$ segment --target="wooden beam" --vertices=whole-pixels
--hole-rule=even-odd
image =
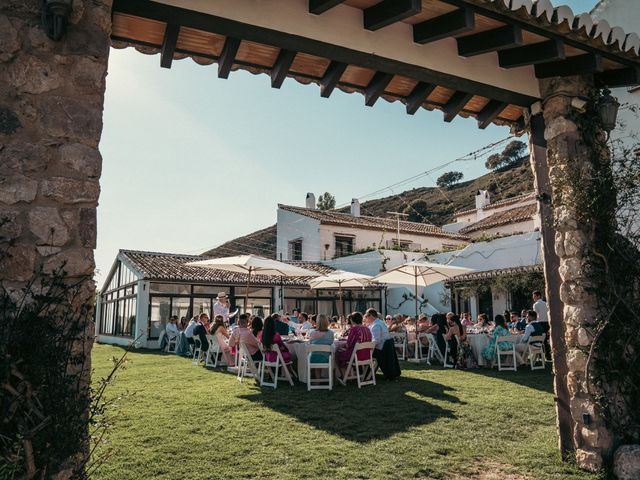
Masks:
[[[473,96],[474,95],[469,93],[458,91],[451,98],[443,107],[444,117],[444,122],[451,122],[458,114],[464,107]]]
[[[423,82],[419,82],[407,98],[406,108],[407,114],[414,115],[429,95],[436,87],[436,85],[431,84]]]
[[[527,107],[536,102],[539,98],[474,80],[468,76],[452,75],[422,66],[341,46],[280,31],[170,5],[149,0],[113,0],[113,12],[138,16],[162,22],[173,22],[182,26],[226,36],[231,35],[244,40],[302,52],[324,58],[377,71],[384,71],[452,89],[473,92],[477,95],[507,102],[514,105]]]
[[[367,86],[365,90],[365,106],[373,106],[381,95],[383,94],[384,90],[391,81],[394,75],[382,72],[377,72]]]
[[[478,126],[480,129],[484,129],[494,121],[498,116],[508,105],[507,103],[494,100],[492,100],[477,114]]]
[[[424,21],[413,26],[413,32],[414,42],[424,44],[435,41],[475,29],[475,17],[471,8],[461,8],[452,12]]]
[[[520,46],[523,44],[522,31],[520,27],[510,25],[506,25],[495,29],[462,37],[457,39],[459,55],[466,57],[473,56]]]
[[[229,75],[234,62],[239,47],[241,42],[240,40],[232,37],[227,37],[218,61],[218,77],[226,79]]]
[[[345,0],[309,0],[309,12],[317,15],[321,14],[339,4],[343,3]]]
[[[180,30],[180,26],[172,23],[168,23],[165,30],[161,52],[160,64],[162,68],[171,68],[174,53],[176,48],[178,36]]]
[[[567,59],[563,60],[535,65],[535,74],[537,78],[544,78],[570,76],[595,73],[603,71],[602,56],[591,54],[585,54],[566,58]]]
[[[402,20],[408,18],[421,12],[422,4],[422,0],[384,0],[379,3],[364,9],[363,15],[364,19],[364,28],[368,30],[374,31]]]
[[[557,39],[551,40],[538,43],[501,51],[498,52],[499,64],[501,68],[513,68],[528,65],[532,65],[565,59],[564,41]]]
[[[634,86],[640,84],[640,68],[636,67],[627,68],[605,71],[596,75],[595,80],[596,86],[600,88],[606,87],[610,88]]]
[[[336,86],[347,67],[347,64],[339,62],[332,61],[325,72],[325,73],[320,82],[321,88],[321,97],[325,98],[329,97]]]
[[[271,87],[279,89],[282,85],[292,64],[297,52],[283,49],[282,48],[271,70]]]

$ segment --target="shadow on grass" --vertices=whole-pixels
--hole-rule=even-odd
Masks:
[[[465,372],[514,383],[548,393],[554,393],[553,382],[553,375],[551,371],[551,367],[547,366],[546,370],[536,370],[532,371],[527,367],[519,367],[518,372],[508,371],[504,371],[500,372],[496,369],[481,368],[479,369],[467,369]]]
[[[460,400],[450,393],[453,389],[431,381],[412,378],[402,378],[392,381],[385,381],[378,375],[378,385],[359,388],[353,383],[346,386],[336,385],[332,391],[321,390],[308,392],[305,385],[299,385],[295,388],[291,388],[287,385],[274,390],[266,389],[239,397],[293,418],[313,427],[355,442],[364,443],[374,440],[384,439],[411,428],[431,423],[440,418],[456,418],[453,411],[431,402],[430,400],[461,404]]]

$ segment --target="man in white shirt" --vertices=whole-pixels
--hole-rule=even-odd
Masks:
[[[371,308],[366,311],[364,317],[365,323],[371,331],[372,337],[372,341],[376,342],[375,350],[380,351],[382,350],[384,342],[390,338],[387,324],[378,318],[377,310]]]
[[[542,300],[542,296],[540,291],[533,291],[533,301],[534,299],[533,310],[537,313],[537,322],[548,322],[548,309],[546,303]]]
[[[178,321],[177,316],[171,316],[169,320],[169,322],[166,326],[166,332],[169,337],[173,337],[177,335],[178,334],[177,319]]]
[[[223,317],[223,321],[227,326],[236,315],[237,311],[230,314],[229,308],[230,306],[229,300],[225,292],[219,292],[215,302],[213,306],[214,318],[219,315]]]
[[[184,332],[185,336],[188,340],[191,339],[190,343],[193,343],[193,331],[198,322],[198,317],[194,316],[190,321],[187,327]]]
[[[300,323],[299,328],[301,330],[306,331],[314,329],[314,327],[312,323],[308,320],[308,316],[306,313],[303,312],[299,313],[298,318]]]

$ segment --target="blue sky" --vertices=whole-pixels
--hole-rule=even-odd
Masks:
[[[363,96],[335,91],[329,100],[320,97],[317,85],[304,86],[288,78],[280,90],[272,89],[267,75],[255,76],[243,71],[233,72],[228,80],[217,79],[216,65],[201,66],[188,59],[174,62],[171,69],[160,69],[158,55],[144,55],[132,49],[111,50],[108,71],[103,133],[100,147],[103,157],[102,191],[98,211],[97,280],[100,287],[119,248],[180,253],[200,253],[228,240],[275,223],[277,203],[303,205],[306,192],[333,192],[339,205],[441,164],[508,136],[508,128],[492,126],[481,132],[473,119],[456,118],[450,125],[443,122],[441,112],[420,111],[414,116],[405,115],[403,104],[379,100],[373,108],[365,107]],[[433,175],[452,169],[463,171],[467,180],[485,173],[483,157],[474,161],[455,164]],[[564,1],[576,12],[589,10],[595,4],[594,0]],[[408,188],[434,185],[428,177],[379,196],[388,196]]]

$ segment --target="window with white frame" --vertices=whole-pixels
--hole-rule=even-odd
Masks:
[[[302,254],[302,239],[295,239],[297,240],[290,241],[288,251],[288,257],[290,261],[303,261]]]

